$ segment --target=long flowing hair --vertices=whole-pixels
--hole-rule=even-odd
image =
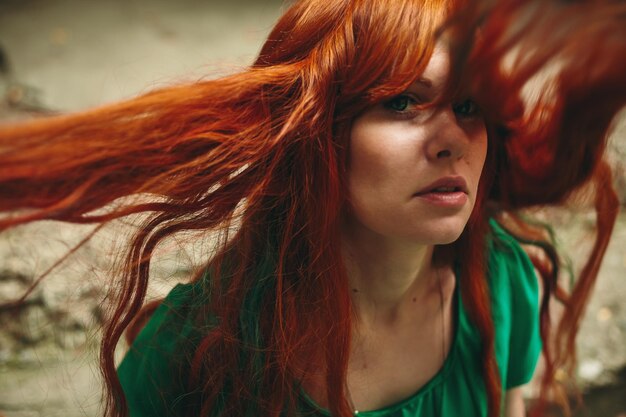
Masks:
[[[101,364],[107,392],[105,416],[127,416],[126,403],[115,369],[114,352],[125,331],[134,336],[141,324],[152,255],[161,241],[184,231],[221,231],[217,253],[193,278],[194,282],[211,277],[203,314],[217,318],[194,348],[188,389],[202,393],[196,414],[206,416],[278,415],[295,412],[299,383],[310,371],[301,358],[310,358],[324,370],[328,408],[334,416],[352,416],[345,388],[353,312],[347,280],[340,253],[338,229],[347,194],[345,181],[351,121],[368,107],[403,91],[423,71],[438,40],[444,37],[452,44],[454,71],[445,95],[469,94],[483,107],[489,135],[488,156],[479,187],[479,198],[461,239],[446,248],[462,261],[460,291],[469,315],[482,337],[483,374],[491,417],[499,414],[502,390],[494,353],[494,332],[485,271],[487,219],[494,216],[522,241],[541,246],[549,257],[532,256],[544,286],[540,323],[546,361],[543,388],[554,387],[557,368],[572,372],[575,361],[574,339],[615,220],[618,204],[603,155],[611,121],[626,99],[625,5],[606,1],[552,2],[423,0],[301,0],[292,5],[278,22],[253,65],[241,73],[214,80],[164,88],[125,102],[77,113],[0,128],[0,194],[0,229],[41,219],[100,224],[140,212],[149,215],[131,243],[101,344]],[[517,215],[520,209],[541,205],[561,205],[576,189],[591,182],[597,213],[596,244],[571,294],[558,289],[558,256],[542,231]],[[561,67],[552,89],[530,105],[522,100],[525,84],[555,61]],[[565,311],[554,332],[547,304],[554,295],[565,304]]]

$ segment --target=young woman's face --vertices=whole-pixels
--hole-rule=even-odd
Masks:
[[[431,103],[443,87],[449,72],[449,56],[443,49],[437,48],[423,74],[404,94],[370,108],[354,120],[351,134],[348,179],[351,207],[350,214],[352,223],[380,235],[426,244],[444,244],[452,242],[461,235],[476,201],[477,189],[487,150],[487,135],[483,119],[476,105],[469,98],[421,110],[415,108],[415,103]]]

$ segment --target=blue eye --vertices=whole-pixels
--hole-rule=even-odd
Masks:
[[[453,104],[453,111],[458,115],[462,117],[473,117],[479,113],[479,108],[477,104],[473,101],[471,99],[467,99],[462,102]]]
[[[407,95],[400,95],[395,97],[384,103],[384,107],[393,111],[398,112],[406,112],[412,104],[416,104],[416,100]]]

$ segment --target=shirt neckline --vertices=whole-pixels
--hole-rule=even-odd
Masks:
[[[455,267],[455,274],[454,305],[455,307],[453,324],[454,328],[452,345],[442,366],[437,373],[413,394],[406,398],[395,403],[375,410],[359,411],[355,411],[354,415],[360,417],[383,417],[402,408],[408,407],[412,404],[419,401],[431,390],[445,381],[446,377],[454,367],[456,360],[457,352],[459,344],[459,329],[463,308],[459,290],[459,285],[458,274]],[[305,402],[316,410],[321,414],[328,417],[332,417],[330,411],[318,405],[301,387],[300,395]]]

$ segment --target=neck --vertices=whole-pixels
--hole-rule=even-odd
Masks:
[[[387,326],[400,322],[406,312],[413,312],[417,306],[422,305],[426,297],[439,294],[438,272],[432,263],[433,246],[382,236],[362,227],[354,226],[346,226],[343,235],[343,255],[352,291],[353,300],[359,323],[380,324]]]

